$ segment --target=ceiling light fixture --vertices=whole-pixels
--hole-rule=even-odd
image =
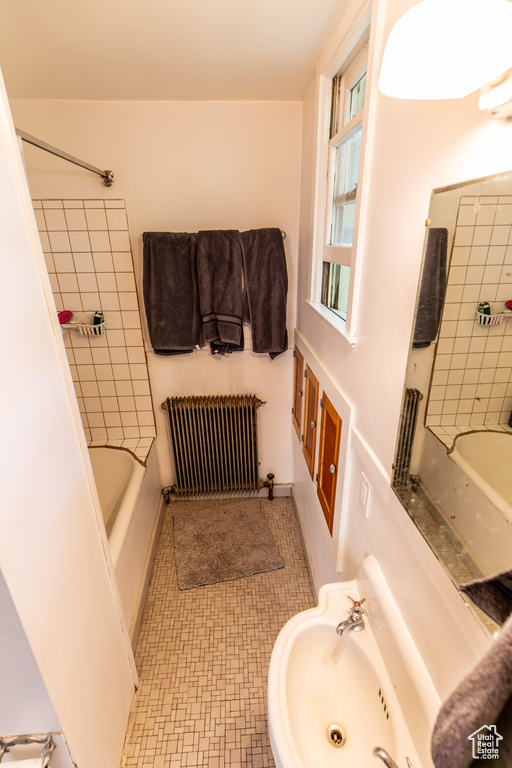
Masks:
[[[396,98],[425,100],[462,98],[493,80],[512,67],[512,3],[507,0],[423,0],[404,14],[394,26],[389,36],[384,53],[378,87],[383,94]]]

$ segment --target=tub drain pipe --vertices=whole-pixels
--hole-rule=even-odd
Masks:
[[[273,491],[274,485],[274,477],[275,477],[273,473],[268,473],[267,476],[267,480],[263,481],[263,485],[264,487],[268,487],[268,498],[271,502],[272,501],[274,497]]]

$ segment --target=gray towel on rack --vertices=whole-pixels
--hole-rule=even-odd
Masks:
[[[475,604],[501,626],[512,612],[512,571],[510,571],[501,572],[491,576],[474,580],[460,585],[460,590],[469,596]]]
[[[447,252],[448,232],[446,228],[429,228],[420,288],[413,339],[413,348],[427,348],[437,336],[446,294],[447,276]]]
[[[222,354],[230,350],[240,349],[243,342],[242,327],[242,253],[240,233],[234,230],[211,230],[197,232],[197,262],[200,310],[202,319],[204,340],[211,343],[212,352]]]
[[[259,353],[269,353],[272,360],[288,348],[286,321],[288,278],[282,232],[279,228],[263,228],[242,232],[242,237],[245,271],[244,320],[251,321],[252,351]]]
[[[196,258],[196,235],[189,233],[147,232],[143,234],[143,293],[150,340],[156,354],[168,356],[189,353],[197,346],[204,346],[198,292]]]
[[[470,596],[473,602],[503,627],[498,637],[479,663],[462,681],[441,708],[436,721],[432,737],[432,755],[436,768],[465,768],[473,762],[473,735],[482,730],[488,735],[498,734],[502,738],[497,740],[499,758],[486,760],[482,757],[475,758],[474,765],[483,768],[487,765],[512,767],[512,572],[508,571],[461,585],[461,590]]]

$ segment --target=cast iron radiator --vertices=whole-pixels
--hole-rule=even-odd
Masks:
[[[228,396],[196,396],[168,398],[161,406],[168,411],[171,443],[175,463],[176,483],[163,491],[164,496],[174,493],[181,497],[220,493],[250,493],[259,489],[259,471],[257,429],[257,409],[263,402],[254,395],[232,395]]]
[[[411,457],[420,401],[423,397],[422,393],[416,389],[406,388],[405,390],[402,408],[399,434],[394,467],[393,482],[393,487],[398,488],[406,488],[409,484]]]

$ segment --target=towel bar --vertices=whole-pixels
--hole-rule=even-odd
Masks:
[[[281,229],[281,233],[284,241],[285,238],[286,240],[287,235],[286,231],[282,230]],[[143,234],[140,235],[140,239],[142,242],[143,238]]]

